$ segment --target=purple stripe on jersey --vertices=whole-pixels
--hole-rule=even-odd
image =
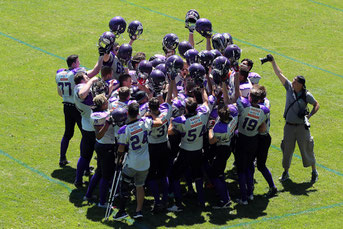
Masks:
[[[56,71],[56,74],[61,73],[59,72],[67,71],[67,69],[63,68],[59,69]]]
[[[84,104],[90,106],[94,105],[93,100],[92,94],[89,92],[87,96],[82,102]]]
[[[268,114],[270,111],[267,107],[263,105],[258,105],[260,106],[260,110],[261,108],[265,114]]]
[[[235,105],[231,104],[228,105],[230,112],[231,116],[234,117],[238,116],[238,109]]]
[[[179,92],[183,90],[183,86],[177,86],[177,91]],[[180,80],[180,82],[181,82],[181,81]]]
[[[247,98],[241,97],[240,98],[241,102],[244,108],[251,106],[250,102]]]
[[[184,100],[189,97],[185,94],[183,93],[179,93],[181,94],[178,94],[178,99],[180,100]]]
[[[214,126],[213,131],[215,133],[227,133],[227,128],[228,124],[226,123],[219,122]]]
[[[250,89],[251,88],[251,84],[247,82],[243,82],[245,83],[241,83],[239,89],[240,87],[240,90]]]
[[[205,106],[201,105],[202,106],[198,106],[196,110],[198,112],[202,113],[206,113],[208,110],[209,109]]]
[[[118,141],[118,145],[121,145],[128,146],[128,144],[120,143]]]
[[[174,118],[172,122],[175,122],[181,124],[185,124],[186,120],[187,119],[183,116],[178,116],[180,117],[176,117],[175,120]]]
[[[258,73],[254,72],[249,72],[248,78],[259,78],[260,80],[261,77]]]
[[[118,134],[119,135],[120,134],[124,134],[126,129],[127,125],[125,125],[119,129]]]
[[[175,108],[185,107],[184,101],[183,103],[182,101],[178,99],[173,101],[173,106],[177,107]]]

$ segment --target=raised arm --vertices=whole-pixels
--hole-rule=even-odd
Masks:
[[[84,100],[87,96],[93,83],[98,81],[99,79],[98,77],[94,77],[92,78],[83,86],[79,92],[79,94],[78,94],[80,98],[80,99]]]
[[[98,60],[94,67],[92,67],[94,68],[88,71],[87,72],[88,77],[91,78],[99,73],[101,68],[103,64],[103,58],[104,58],[103,56],[99,56]]]
[[[235,95],[233,101],[234,102],[238,101],[237,100],[241,95],[240,89],[239,74],[235,73],[234,76],[234,81],[235,91]]]
[[[201,88],[201,92],[203,101],[203,105],[207,106],[208,108],[208,98],[207,94],[205,90],[205,88]]]
[[[225,106],[228,106],[230,104],[228,95],[227,86],[224,80],[222,83],[223,98]]]
[[[172,105],[172,98],[173,90],[175,86],[175,79],[174,79],[170,81],[168,86],[168,90],[167,94],[166,101],[168,104]]]
[[[283,85],[285,85],[285,83],[287,80],[287,78],[283,75],[281,70],[277,64],[276,64],[275,60],[271,54],[268,54],[268,56],[272,59],[271,61],[273,68],[273,69],[275,73],[278,77],[282,84]]]

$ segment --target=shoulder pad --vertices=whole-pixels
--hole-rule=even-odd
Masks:
[[[227,125],[229,125],[221,122],[219,122],[214,126],[213,131],[213,132],[218,133],[226,133],[227,131]]]
[[[263,105],[258,105],[260,106],[260,110],[261,108],[265,114],[271,113],[270,112],[269,108],[267,108],[267,107]]]
[[[183,124],[187,121],[186,120],[185,116],[178,116],[180,117],[176,117],[175,120],[174,118],[172,122],[174,123],[175,122],[176,123]]]
[[[125,125],[121,127],[118,132],[118,136],[120,134],[124,134],[126,129],[127,125]]]
[[[107,112],[95,112],[91,114],[91,118],[95,120],[103,119],[108,117],[109,115],[109,113]]]
[[[235,105],[231,104],[228,105],[230,112],[231,116],[234,117],[238,116],[238,109]]]
[[[245,108],[251,106],[250,102],[247,98],[241,97],[240,98],[241,102],[244,107]]]

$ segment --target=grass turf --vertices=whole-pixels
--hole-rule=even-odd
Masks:
[[[1,63],[0,68],[0,151],[0,171],[1,175],[0,190],[0,228],[39,227],[120,227],[135,226],[139,228],[171,227],[214,228],[244,227],[263,228],[325,227],[340,228],[343,201],[342,140],[342,104],[343,96],[340,86],[342,82],[343,30],[342,1],[321,1],[330,7],[310,1],[257,1],[213,1],[100,1],[1,1],[0,48]],[[145,28],[141,39],[133,44],[134,52],[143,51],[149,56],[161,52],[161,40],[165,34],[172,32],[178,35],[181,41],[189,39],[183,21],[186,11],[192,8],[197,9],[202,17],[210,19],[216,32],[230,32],[236,44],[243,49],[242,58],[251,58],[255,63],[253,70],[262,76],[261,84],[266,85],[272,106],[271,133],[273,139],[268,164],[280,193],[275,198],[267,199],[262,196],[267,190],[267,184],[259,173],[255,175],[258,182],[255,189],[256,199],[247,207],[233,205],[231,212],[207,209],[202,212],[196,207],[194,199],[187,200],[187,210],[178,214],[171,213],[152,216],[147,209],[152,200],[149,196],[144,209],[145,217],[141,222],[128,221],[123,223],[103,222],[104,210],[80,201],[86,190],[75,190],[72,184],[76,166],[80,133],[76,130],[67,155],[72,164],[63,170],[58,167],[59,146],[64,127],[62,108],[56,89],[54,74],[57,69],[66,66],[64,58],[73,53],[78,54],[83,65],[91,68],[97,60],[97,50],[95,45],[100,34],[108,29],[108,20],[114,16],[121,15],[128,23],[133,20],[140,20]],[[305,75],[308,88],[321,105],[319,112],[310,120],[312,125],[311,131],[315,141],[315,151],[318,163],[319,181],[313,186],[309,185],[310,169],[303,169],[300,158],[294,157],[290,173],[292,180],[283,186],[276,179],[282,172],[281,161],[282,155],[278,148],[282,138],[283,120],[282,116],[285,102],[285,91],[268,63],[261,66],[258,59],[268,53],[265,49],[280,53],[274,56],[286,76],[290,79],[299,74]],[[237,183],[229,179],[230,193],[234,199],[237,195]],[[213,191],[206,191],[208,199],[211,205],[215,200]],[[118,39],[119,43],[127,43],[129,39],[126,33]],[[201,51],[205,46],[203,41],[195,47]],[[199,34],[195,34],[196,42],[202,39]],[[231,157],[227,167],[231,169]],[[129,207],[133,209],[134,201]]]

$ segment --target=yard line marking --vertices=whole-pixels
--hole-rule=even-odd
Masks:
[[[343,78],[343,75],[338,74],[322,68],[314,65],[310,64],[304,62],[291,57],[285,55],[275,51],[271,50],[268,49],[261,46],[256,45],[238,38],[236,37],[232,37],[237,41],[265,51],[275,54],[301,64],[327,73],[333,75]],[[182,22],[184,22],[184,20],[177,18],[149,8],[144,6],[138,5],[134,3],[130,2],[126,0],[121,0],[121,1],[133,6],[138,7],[151,12],[154,13],[159,14],[166,17]],[[215,33],[216,33],[216,31],[212,31]]]
[[[55,183],[62,186],[67,189],[70,194],[72,191],[72,189],[65,184],[59,181],[49,177],[49,176],[40,171],[36,169],[31,167],[25,163],[17,159],[6,153],[1,150],[0,149],[0,154],[1,154],[16,162],[21,165],[35,173],[48,180],[51,182]]]
[[[328,171],[337,174],[335,175],[343,176],[343,173],[337,171],[329,168],[316,162],[316,166],[320,167]],[[271,145],[271,147],[281,152],[283,151],[280,148],[273,145]],[[294,156],[297,158],[301,159],[301,156],[298,155],[294,153]]]
[[[220,227],[220,229],[224,229],[236,227],[245,226],[249,225],[263,222],[272,220],[276,220],[292,216],[296,216],[298,215],[310,213],[326,209],[329,209],[337,207],[341,207],[343,206],[343,202],[339,203],[338,203],[331,205],[315,208],[313,208],[298,212],[285,214],[285,215],[270,217],[263,218],[258,220],[254,220],[249,222],[242,223],[229,226]]]
[[[329,5],[319,2],[311,0],[307,0],[313,3],[321,5],[329,8],[343,12],[343,10],[332,6],[330,5]]]

